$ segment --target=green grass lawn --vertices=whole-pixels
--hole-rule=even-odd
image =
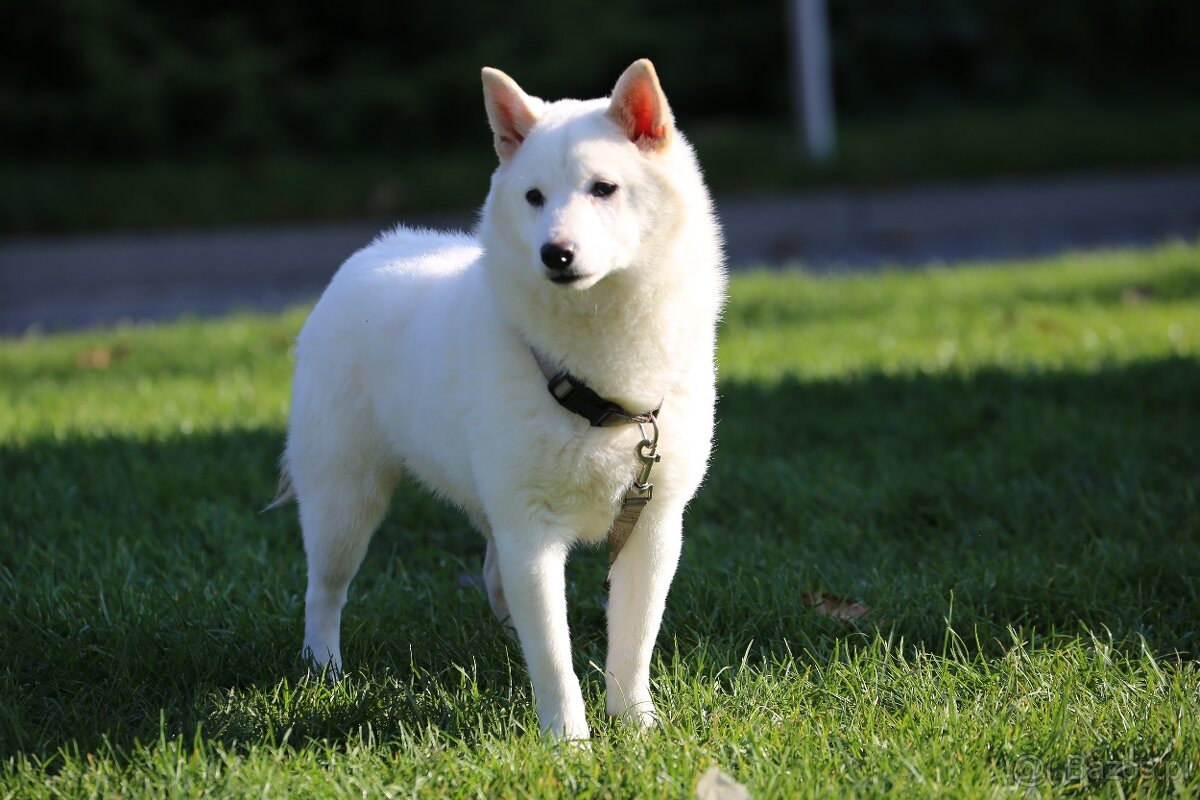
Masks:
[[[481,564],[483,546],[461,517],[414,490],[401,491],[352,589],[342,639],[350,675],[334,687],[301,676],[303,557],[293,509],[258,513],[272,494],[288,399],[289,350],[304,311],[0,342],[0,798],[218,796],[685,797],[711,765],[745,783],[756,797],[1065,795],[1091,789],[1110,797],[1200,792],[1200,243],[1032,263],[831,278],[768,274],[738,276],[722,332],[719,440],[708,483],[694,503],[653,671],[664,727],[641,737],[603,721],[603,552],[581,552],[569,565],[572,628],[595,736],[591,751],[555,750],[540,739],[519,649],[494,622],[482,592],[458,581]],[[869,615],[846,623],[806,607],[807,592],[831,593],[866,604]]]
[[[391,220],[397,215],[473,209],[482,203],[495,159],[481,110],[475,146],[437,152],[405,146],[401,136],[393,152],[306,155],[275,151],[246,158],[150,158],[133,162],[0,160],[0,233],[37,233],[105,229],[193,227],[368,218]],[[718,194],[785,192],[830,185],[856,186],[922,182],[948,182],[1093,171],[1139,170],[1200,164],[1200,107],[1191,102],[1148,102],[1109,106],[1070,105],[964,109],[846,121],[840,126],[837,158],[820,168],[809,163],[787,126],[740,122],[720,123],[680,120],[697,149],[711,187]]]

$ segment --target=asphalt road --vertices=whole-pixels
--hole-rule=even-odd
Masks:
[[[1171,238],[1194,238],[1200,235],[1200,168],[1121,176],[1103,175],[979,184],[872,190],[829,190],[772,198],[719,198],[718,209],[725,232],[730,265],[734,269],[795,266],[822,271],[1003,259],[1078,250],[1147,244]],[[131,233],[53,238],[0,238],[0,336],[111,324],[123,320],[168,319],[186,315],[215,315],[239,309],[276,309],[315,298],[341,262],[390,223],[378,222],[171,233]],[[469,213],[457,217],[396,220],[410,224],[467,228],[473,219]]]

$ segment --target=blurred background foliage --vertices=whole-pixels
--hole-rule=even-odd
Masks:
[[[534,93],[546,97],[605,95],[622,68],[641,55],[655,60],[677,115],[701,147],[712,141],[716,189],[786,188],[813,176],[780,153],[779,178],[745,176],[736,154],[751,149],[761,159],[764,134],[777,150],[789,143],[790,101],[786,2],[738,3],[699,0],[515,3],[444,0],[434,3],[300,3],[264,0],[233,6],[185,0],[43,0],[11,8],[0,28],[0,126],[13,154],[0,162],[0,226],[21,230],[72,227],[71,212],[55,221],[55,195],[73,180],[89,205],[110,205],[94,193],[120,193],[124,176],[104,178],[113,165],[199,162],[206,173],[229,163],[261,185],[263,173],[297,174],[284,193],[321,178],[321,170],[285,159],[344,159],[347,174],[379,172],[376,160],[467,153],[473,201],[483,194],[476,172],[487,167],[487,137],[476,72],[481,65],[499,66]],[[971,137],[1012,113],[1016,126],[1040,127],[1048,109],[1086,116],[1098,109],[1175,109],[1145,131],[1180,138],[1176,145],[1139,142],[1136,124],[1099,156],[1099,166],[1198,158],[1200,75],[1200,4],[1193,0],[916,0],[881,2],[830,0],[837,104],[847,143],[831,177],[850,181],[972,176],[970,163],[996,160],[987,147],[943,170],[904,150],[904,138],[931,141],[934,154],[946,152],[939,140]],[[419,191],[348,187],[346,214],[395,211],[426,192]],[[886,132],[900,118],[900,151],[916,167],[899,169],[877,154],[889,141],[873,142],[856,151],[855,136],[874,125]],[[1069,131],[1053,150],[1071,163],[1080,135]],[[466,192],[432,192],[435,206],[462,204]],[[936,122],[961,111],[973,120],[944,132]],[[283,211],[282,216],[338,216],[337,208]],[[934,120],[927,136],[910,126],[916,117]],[[1044,157],[1013,169],[1043,169]],[[154,184],[153,176],[138,174],[132,185]],[[105,225],[103,216],[78,222]],[[433,173],[455,172],[442,163]]]

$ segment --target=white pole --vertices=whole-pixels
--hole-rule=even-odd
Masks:
[[[836,152],[836,138],[829,28],[825,0],[789,0],[791,14],[794,105],[798,128],[803,131],[803,143],[812,162],[824,162],[831,158]]]

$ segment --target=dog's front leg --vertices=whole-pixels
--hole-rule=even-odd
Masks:
[[[657,716],[650,692],[649,673],[651,656],[663,615],[668,589],[677,567],[682,541],[682,510],[656,509],[656,514],[648,508],[625,544],[609,572],[610,586],[608,613],[608,652],[606,668],[607,712],[642,728],[657,725]]]
[[[587,740],[589,735],[581,689],[572,662],[565,590],[565,563],[569,548],[565,537],[558,537],[548,531],[524,531],[515,533],[496,528],[493,535],[498,563],[511,618],[522,647],[533,687],[540,726],[547,735],[559,740]]]

